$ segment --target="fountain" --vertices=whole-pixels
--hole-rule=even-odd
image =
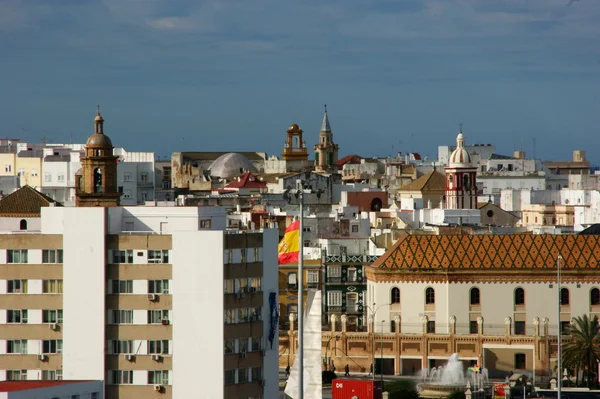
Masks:
[[[491,388],[491,383],[489,385],[487,369],[482,369],[481,373],[474,372],[470,373],[470,378],[466,378],[463,369],[463,364],[458,358],[456,353],[449,357],[447,363],[443,366],[435,367],[430,370],[422,370],[421,377],[423,381],[417,385],[418,390],[421,398],[445,398],[452,392],[460,390],[464,391],[469,387],[473,392]]]

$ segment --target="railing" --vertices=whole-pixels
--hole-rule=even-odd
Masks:
[[[340,283],[341,281],[341,277],[328,277],[327,280],[328,283]]]
[[[344,262],[353,263],[372,263],[380,257],[377,255],[326,255],[324,258],[325,263],[346,263]]]

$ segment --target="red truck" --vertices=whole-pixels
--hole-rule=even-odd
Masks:
[[[377,380],[377,381],[362,379],[334,379],[332,382],[332,399],[382,399],[383,385],[381,381]]]

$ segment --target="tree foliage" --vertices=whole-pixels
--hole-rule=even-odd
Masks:
[[[562,357],[564,367],[575,373],[582,371],[588,387],[592,387],[594,380],[594,374],[597,368],[597,361],[600,360],[600,332],[599,319],[595,315],[591,320],[585,313],[583,316],[575,318],[573,324],[569,330],[569,337],[562,346]]]

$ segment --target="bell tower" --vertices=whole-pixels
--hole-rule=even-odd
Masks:
[[[113,155],[113,146],[109,137],[104,134],[103,124],[104,120],[98,107],[97,114],[94,120],[94,132],[89,138],[85,147],[85,156],[81,158],[82,168],[80,174],[76,174],[76,206],[83,207],[112,207],[119,206],[120,202],[120,196],[117,185],[117,157]]]
[[[308,154],[306,144],[303,140],[302,136],[303,130],[299,128],[298,124],[292,124],[287,131],[287,139],[284,144],[282,155],[282,159],[288,161],[304,161],[308,159]]]
[[[319,142],[314,146],[315,154],[315,171],[329,173],[337,173],[338,153],[338,145],[333,142],[333,135],[328,117],[326,104],[324,114],[321,130],[319,136]]]
[[[462,124],[461,129],[457,137],[457,147],[452,153],[449,159],[449,165],[445,168],[446,176],[446,187],[445,192],[447,209],[477,209],[477,196],[478,192],[476,179],[477,169],[473,164],[471,157],[465,147],[465,138],[462,132]]]

